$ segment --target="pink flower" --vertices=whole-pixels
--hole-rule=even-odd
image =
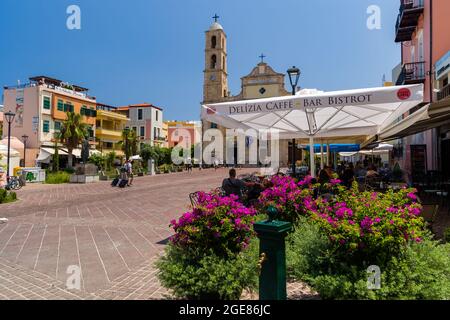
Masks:
[[[407,194],[407,197],[412,200],[415,201],[417,200],[417,196],[412,192],[411,192]]]

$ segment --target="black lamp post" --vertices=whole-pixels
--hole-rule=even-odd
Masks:
[[[4,112],[4,117],[8,124],[8,137],[7,156],[7,183],[9,183],[10,179],[10,173],[9,175],[10,169],[10,147],[11,127],[11,123],[13,122],[15,115],[15,113],[9,111],[5,113]]]
[[[300,69],[293,66],[293,67],[288,69],[287,71],[292,89],[292,95],[296,95],[296,90],[301,72]],[[296,172],[295,159],[296,140],[292,138],[292,172],[294,177]]]
[[[23,160],[24,158],[23,164],[25,168],[26,166],[26,155],[27,141],[29,137],[27,135],[23,135],[22,137],[24,145],[24,156]]]

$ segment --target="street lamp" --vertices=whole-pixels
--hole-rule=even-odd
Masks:
[[[294,66],[293,67],[288,69],[287,72],[291,86],[292,90],[292,95],[295,95],[297,86],[301,72],[299,68],[298,68]],[[292,170],[294,177],[296,172],[295,159],[295,153],[296,143],[295,139],[296,138],[292,139]]]
[[[27,136],[29,135],[23,135],[22,137],[24,145],[24,160],[23,162],[25,168],[26,166],[26,155],[27,141],[29,137]]]
[[[7,183],[9,183],[10,179],[10,148],[11,128],[11,123],[13,122],[15,115],[16,114],[10,111],[9,111],[5,113],[4,112],[4,117],[8,124],[8,137],[7,156]]]
[[[292,88],[292,95],[295,95],[296,91],[296,89],[299,79],[301,73],[300,69],[299,69],[294,66],[293,67],[288,69],[287,72],[289,76],[290,83]]]

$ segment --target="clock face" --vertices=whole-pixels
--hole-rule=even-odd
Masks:
[[[210,80],[213,81],[217,80],[216,79],[216,77],[214,74],[210,76]]]

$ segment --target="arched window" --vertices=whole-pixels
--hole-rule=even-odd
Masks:
[[[222,69],[225,70],[225,57],[223,57],[222,60]]]
[[[223,37],[222,40],[222,49],[225,49],[225,45]]]
[[[226,90],[223,90],[223,97],[226,97],[227,95],[227,94]]]
[[[217,62],[217,58],[216,55],[212,55],[211,58],[211,69],[215,69],[216,67]]]
[[[212,36],[211,41],[211,48],[216,48],[217,41],[216,36]]]

